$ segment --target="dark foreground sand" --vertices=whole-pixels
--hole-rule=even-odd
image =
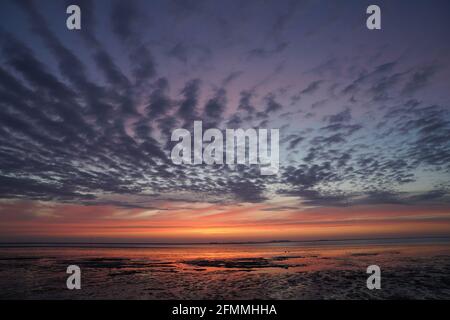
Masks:
[[[308,247],[291,245],[285,246],[279,244],[272,246],[253,246],[237,245],[172,248],[101,248],[0,248],[0,298],[5,299],[450,299],[450,249],[448,245],[355,245]],[[74,263],[82,268],[82,290],[66,290],[66,267]],[[381,290],[368,290],[366,286],[366,267],[372,264],[378,264],[382,271]]]

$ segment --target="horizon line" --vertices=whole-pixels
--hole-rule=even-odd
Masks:
[[[248,244],[259,244],[282,243],[292,243],[299,242],[303,243],[310,242],[321,242],[344,241],[353,241],[376,240],[403,240],[448,239],[450,240],[450,236],[418,236],[416,237],[392,237],[370,238],[355,238],[333,239],[323,239],[301,240],[284,240],[252,241],[220,241],[198,242],[69,242],[65,241],[57,242],[32,241],[28,242],[27,241],[9,242],[0,242],[0,247],[12,247],[45,246],[49,247],[56,246],[62,247],[67,246],[72,246],[103,245],[166,245],[170,246],[185,245],[214,245],[233,244],[237,245]]]

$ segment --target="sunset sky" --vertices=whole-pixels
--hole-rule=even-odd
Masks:
[[[251,0],[51,1],[5,1],[0,2],[0,242],[30,241],[193,242],[436,236],[450,236],[450,37],[449,0],[413,1]],[[174,165],[170,158],[172,130],[192,127],[194,120],[201,120],[206,128],[276,128],[280,130],[280,172],[273,176],[261,176],[258,166]],[[78,3],[82,12],[82,30],[72,32],[66,28],[66,6]],[[382,7],[382,30],[366,29],[366,7],[372,3]]]

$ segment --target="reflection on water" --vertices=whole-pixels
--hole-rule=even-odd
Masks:
[[[406,243],[393,242],[383,243],[371,241],[349,241],[314,243],[217,244],[213,245],[158,246],[139,245],[116,248],[95,246],[79,247],[0,247],[0,298],[51,299],[246,299],[402,299],[421,299],[450,298],[450,248],[448,240],[436,240],[425,243],[414,242]],[[82,272],[82,290],[66,290],[66,267],[72,264],[80,265]],[[371,291],[366,288],[366,267],[373,264],[380,265],[382,272],[382,289]]]

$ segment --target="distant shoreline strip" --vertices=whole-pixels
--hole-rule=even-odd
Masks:
[[[366,244],[403,243],[423,243],[450,242],[450,237],[430,237],[386,238],[370,238],[348,239],[330,239],[308,240],[284,240],[262,241],[223,242],[147,242],[62,242],[0,242],[0,248],[27,248],[38,247],[61,248],[140,248],[163,247],[201,246],[228,245],[272,245],[283,244],[290,245],[299,244],[303,245],[332,244],[355,244],[359,242],[366,242]]]

